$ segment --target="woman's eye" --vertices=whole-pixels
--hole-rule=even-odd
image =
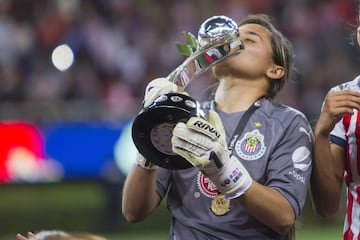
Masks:
[[[255,41],[251,39],[247,38],[243,40],[246,42],[249,42],[254,43]]]

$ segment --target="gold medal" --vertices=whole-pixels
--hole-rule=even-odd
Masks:
[[[230,210],[230,200],[225,199],[223,194],[217,194],[213,200],[212,199],[210,208],[213,213],[218,216],[222,216],[229,212]]]

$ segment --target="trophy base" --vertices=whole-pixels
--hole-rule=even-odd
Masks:
[[[186,95],[177,93],[169,93],[163,95],[156,99],[156,101],[136,117],[133,123],[132,130],[132,137],[135,145],[140,153],[149,161],[163,168],[178,170],[193,167],[186,159],[176,154],[172,151],[171,140],[173,129],[178,122],[186,122],[192,117],[202,117],[201,115],[200,104],[192,98]]]

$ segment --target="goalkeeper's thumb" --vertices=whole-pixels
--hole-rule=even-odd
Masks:
[[[215,127],[215,129],[219,132],[221,137],[224,137],[225,135],[225,130],[223,124],[219,115],[213,110],[209,110],[208,117],[208,121],[211,125]]]
[[[209,110],[208,117],[208,122],[216,129],[219,134],[219,138],[218,141],[223,147],[227,149],[226,138],[225,128],[224,127],[221,119],[217,112],[216,112],[213,110]],[[217,154],[219,154],[218,151]]]

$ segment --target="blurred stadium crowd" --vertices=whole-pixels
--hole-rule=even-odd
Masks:
[[[210,16],[224,14],[238,21],[250,13],[265,13],[270,15],[283,32],[294,43],[297,70],[283,93],[279,96],[279,100],[304,112],[312,122],[319,113],[323,98],[330,87],[353,78],[358,73],[360,58],[358,46],[353,43],[357,17],[356,0],[160,0],[47,0],[43,1],[29,0],[0,0],[0,119],[24,119],[38,123],[53,121],[86,121],[90,120],[113,121],[126,118],[131,118],[139,111],[144,89],[147,83],[154,78],[167,75],[185,59],[177,53],[175,43],[183,41],[183,31],[196,34],[201,23]],[[56,46],[67,43],[74,52],[76,62],[66,71],[59,71],[51,64],[51,53]],[[206,88],[200,80],[193,88],[194,94],[200,94]]]

